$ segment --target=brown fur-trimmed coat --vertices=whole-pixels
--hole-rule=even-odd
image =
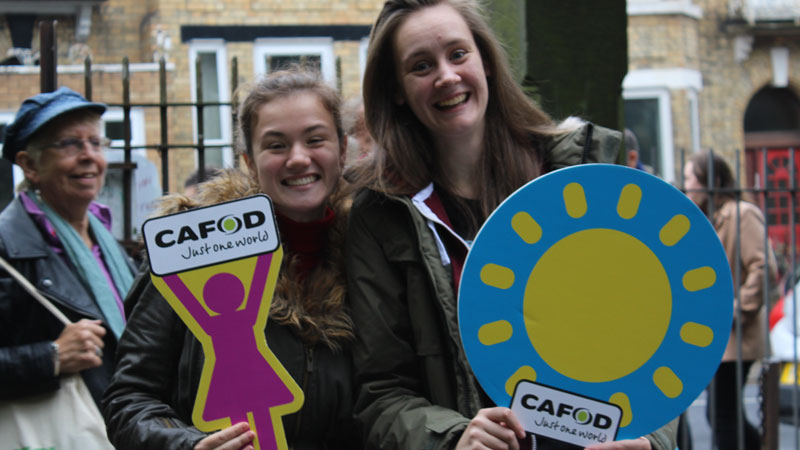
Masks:
[[[290,249],[286,249],[265,333],[270,348],[304,392],[305,401],[300,411],[283,417],[284,430],[289,447],[295,450],[362,449],[352,418],[352,374],[349,345],[352,335],[352,326],[344,302],[345,286],[342,260],[344,223],[348,203],[342,194],[334,196],[331,206],[336,216],[321,263],[306,275],[302,284],[293,275],[295,259]],[[148,271],[141,271],[125,303],[133,308],[118,350],[117,369],[103,400],[103,412],[111,442],[119,450],[150,448],[188,450],[207,435],[190,425],[204,359],[202,347],[151,283]],[[257,193],[257,186],[249,177],[236,171],[228,171],[219,177],[202,185],[197,200],[178,195],[166,197],[161,206],[162,213],[178,211],[238,198]]]
[[[344,188],[340,188],[332,197],[331,207],[336,215],[320,265],[314,268],[300,283],[294,274],[297,261],[290,248],[284,248],[285,254],[269,316],[279,323],[290,326],[309,344],[323,343],[333,349],[338,349],[342,343],[351,340],[353,336],[351,321],[345,309],[345,278],[343,256],[346,221],[349,205]],[[162,202],[159,215],[171,214],[185,210],[259,194],[259,187],[253,179],[239,171],[233,169],[224,171],[222,175],[203,183],[195,200],[182,195],[167,196]]]

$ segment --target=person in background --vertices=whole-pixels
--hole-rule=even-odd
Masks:
[[[348,140],[348,153],[351,153],[350,159],[358,160],[367,156],[373,151],[374,143],[372,137],[367,129],[364,117],[364,105],[360,96],[352,98],[343,104],[342,115],[343,124]]]
[[[184,183],[184,190],[183,194],[188,197],[193,198],[198,195],[198,185],[223,173],[222,170],[214,167],[206,167],[203,175],[201,176],[199,170],[194,171],[187,178]]]
[[[456,312],[457,289],[466,255],[481,224],[506,197],[529,181],[550,170],[584,162],[615,162],[621,147],[621,134],[572,118],[558,125],[532,102],[513,79],[509,65],[476,0],[388,0],[372,28],[363,87],[367,127],[377,143],[374,156],[353,168],[353,181],[362,188],[353,202],[347,238],[348,295],[357,336],[353,352],[358,386],[355,410],[369,449],[520,449],[520,445],[543,449],[559,448],[562,444],[538,436],[533,443],[509,408],[495,406],[480,388],[468,364],[459,336]],[[673,424],[647,437],[596,446],[602,448],[675,450]]]
[[[282,418],[288,446],[296,450],[348,450],[361,448],[352,423],[352,378],[350,348],[354,330],[345,303],[345,278],[343,270],[343,241],[347,202],[341,174],[345,156],[346,140],[341,123],[339,98],[334,89],[323,82],[318,73],[295,67],[272,73],[246,90],[240,107],[238,137],[249,175],[230,169],[201,185],[196,200],[178,194],[164,199],[161,213],[170,213],[262,193],[272,198],[284,252],[284,256],[265,331],[268,346],[304,392],[305,401],[300,411]],[[253,449],[254,433],[245,422],[208,434],[191,425],[192,413],[204,360],[202,346],[151,283],[148,269],[139,275],[127,302],[133,306],[128,329],[120,344],[117,370],[105,395],[103,412],[111,441],[119,450],[160,449]]]
[[[20,399],[60,389],[60,377],[79,372],[98,406],[112,374],[117,343],[125,325],[123,300],[132,283],[135,269],[124,251],[111,234],[111,216],[109,208],[94,202],[102,187],[106,168],[104,153],[109,141],[102,135],[101,117],[107,106],[90,102],[72,90],[63,87],[53,92],[39,94],[25,100],[20,107],[13,122],[5,129],[3,157],[23,168],[24,180],[18,188],[19,195],[0,213],[0,254],[59,308],[74,323],[65,326],[35,300],[8,274],[0,269],[0,400]]]
[[[743,387],[753,362],[765,356],[766,338],[763,302],[765,286],[764,281],[766,271],[772,284],[770,292],[770,298],[777,298],[777,283],[774,283],[777,265],[774,253],[769,245],[763,245],[766,228],[764,216],[756,205],[738,199],[733,172],[727,162],[719,155],[709,151],[694,154],[684,166],[684,186],[688,197],[708,215],[721,241],[730,264],[731,272],[734,276],[739,268],[740,277],[734,280],[738,298],[731,299],[736,317],[720,366],[712,381],[708,391],[707,415],[712,426],[719,450],[734,450],[738,448],[737,403],[744,412],[743,398]],[[760,437],[756,428],[744,417],[745,450],[755,450],[760,448]],[[739,353],[736,326],[737,322],[741,323],[741,353]],[[737,381],[737,358],[741,359],[741,370],[738,374],[742,384]]]
[[[633,131],[625,127],[624,132],[624,141],[626,152],[626,165],[629,167],[641,170],[646,170],[639,157],[639,143],[637,138]]]

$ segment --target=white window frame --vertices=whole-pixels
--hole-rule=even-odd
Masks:
[[[131,146],[139,146],[145,144],[145,134],[144,111],[140,108],[132,108],[130,111],[130,118]],[[102,117],[103,123],[110,122],[124,122],[124,112],[122,108],[116,107],[111,107],[106,110]],[[111,141],[111,147],[120,147],[124,146],[124,140],[116,139]],[[135,149],[132,151],[142,155],[146,155],[145,149]]]
[[[360,81],[363,86],[363,80],[367,61],[369,42],[369,35],[360,40],[358,52],[359,56]]]
[[[673,131],[671,111],[671,103],[669,90],[665,88],[660,89],[624,89],[623,96],[624,100],[654,99],[658,101],[659,121],[658,127],[660,136],[660,148],[658,149],[660,157],[661,169],[660,173],[655,174],[668,182],[674,182],[674,162]]]
[[[24,179],[24,175],[22,169],[16,164],[12,164],[12,187],[14,190],[14,194],[16,197],[16,186]],[[0,124],[10,125],[14,120],[16,113],[15,111],[0,111]],[[4,144],[0,143],[0,153],[2,150]]]
[[[703,16],[703,9],[691,0],[627,0],[627,10],[628,16],[651,15],[681,15],[700,20]]]
[[[699,152],[701,149],[701,145],[699,105],[698,92],[692,89],[687,92],[687,99],[689,103],[691,138],[692,151]]]
[[[693,93],[696,99],[697,93],[703,89],[702,74],[696,70],[678,67],[674,68],[630,70],[623,81],[623,99],[627,100],[642,99],[657,99],[660,119],[659,130],[661,141],[660,151],[662,172],[658,175],[669,182],[673,182],[675,177],[674,144],[671,99],[670,93],[674,91],[683,90]],[[693,110],[690,114],[692,137],[692,145],[697,145],[699,150],[699,114],[697,114],[697,101],[693,102],[693,107],[690,99],[690,106]]]
[[[324,80],[332,86],[336,84],[336,68],[333,45],[333,39],[329,37],[303,37],[301,38],[262,38],[256,39],[253,52],[254,62],[254,71],[256,76],[267,74],[266,59],[269,56],[298,55],[320,55],[321,73]]]
[[[132,147],[146,144],[146,130],[144,116],[144,110],[140,108],[130,108],[130,132]],[[134,229],[134,238],[140,235],[141,224],[149,214],[141,214],[140,205],[142,194],[137,188],[138,171],[144,168],[140,165],[133,173],[132,212],[132,218]],[[114,217],[112,224],[112,233],[120,240],[124,235],[121,209],[114,209],[123,206],[102,198],[98,199],[113,209]],[[105,133],[105,124],[109,122],[124,122],[124,110],[120,107],[109,107],[102,117],[104,135]],[[124,146],[124,139],[113,139],[111,143],[112,149],[107,151],[111,154],[106,159],[110,161],[118,162],[123,160],[124,150],[120,147]],[[137,164],[137,159],[145,160],[147,156],[147,149],[133,149],[131,153],[133,162]],[[108,180],[105,185],[108,186]]]
[[[198,53],[214,53],[216,57],[218,89],[221,104],[230,102],[230,92],[227,68],[227,54],[225,41],[221,39],[194,39],[189,42],[189,63],[191,98],[192,102],[197,101],[196,62]],[[232,128],[231,121],[226,119],[231,117],[231,106],[220,106],[220,122],[221,137],[213,139],[208,138],[204,139],[204,144],[218,145],[232,142]],[[222,167],[232,167],[234,159],[232,147],[222,147]],[[192,107],[193,135],[196,143],[198,134],[198,123],[197,110]],[[198,164],[197,152],[195,152],[195,165]]]

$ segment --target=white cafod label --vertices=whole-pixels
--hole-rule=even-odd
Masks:
[[[511,409],[521,422],[526,431],[538,435],[548,437],[580,446],[613,441],[615,439],[622,415],[622,410],[616,405],[573,394],[522,379],[517,385],[512,401]]]
[[[158,277],[275,251],[279,248],[280,243],[271,200],[266,195],[256,195],[250,197],[151,219],[145,222],[142,229],[152,272]]]

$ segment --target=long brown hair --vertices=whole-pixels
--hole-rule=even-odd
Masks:
[[[703,186],[711,190],[707,198],[714,198],[714,205],[715,209],[719,209],[724,202],[737,199],[737,193],[733,190],[735,187],[735,181],[732,169],[722,156],[712,151],[704,151],[693,155],[688,161],[692,163],[693,172],[699,183]],[[713,172],[713,180],[709,184],[710,172]],[[704,211],[708,205],[702,205]]]
[[[439,167],[433,142],[428,131],[416,117],[407,105],[396,105],[393,95],[400,90],[395,62],[393,39],[398,28],[410,14],[421,9],[441,4],[450,5],[459,13],[471,30],[487,72],[489,96],[485,117],[486,123],[485,148],[475,177],[481,210],[484,218],[512,192],[542,172],[542,159],[537,149],[537,138],[560,133],[551,118],[526,96],[513,77],[505,52],[487,22],[481,5],[475,0],[387,0],[372,29],[363,84],[366,123],[378,146],[375,156],[354,169],[353,177],[356,182],[390,194],[409,195],[416,193],[434,180],[444,188],[453,191],[448,175]]]
[[[339,350],[343,344],[353,338],[352,323],[345,304],[345,279],[343,250],[344,229],[349,206],[347,191],[343,186],[342,180],[328,199],[328,205],[337,216],[332,227],[328,230],[327,243],[319,263],[304,277],[298,276],[299,258],[291,249],[287,249],[270,310],[270,317],[277,322],[292,327],[307,345],[323,344],[334,350]],[[246,95],[240,107],[238,117],[238,150],[252,159],[254,155],[252,138],[253,128],[257,125],[259,109],[271,101],[301,92],[309,92],[315,95],[332,117],[339,140],[340,151],[345,151],[340,106],[340,98],[337,92],[323,81],[319,73],[304,66],[292,65],[283,70],[274,72],[257,80],[254,84],[243,88]],[[250,186],[239,189],[254,194],[259,189],[256,173],[250,173]],[[220,185],[213,180],[203,185],[206,192],[214,198],[225,197],[210,190],[210,186]],[[232,176],[226,183],[221,183],[224,189],[235,184]]]

